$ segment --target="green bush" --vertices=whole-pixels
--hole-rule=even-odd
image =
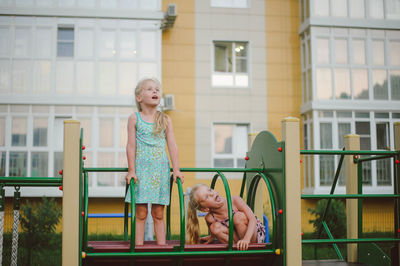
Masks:
[[[327,225],[334,238],[344,238],[346,235],[346,217],[344,205],[342,201],[332,199],[327,213],[325,219]],[[315,219],[312,219],[308,221],[313,224],[314,228],[314,237],[317,237],[318,231],[319,229],[321,233],[320,237],[327,237],[326,232],[322,225],[322,221],[323,215],[328,201],[327,199],[323,199],[318,201],[314,209],[308,208],[308,210],[311,214],[315,215]]]

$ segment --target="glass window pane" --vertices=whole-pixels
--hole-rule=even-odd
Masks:
[[[389,19],[400,19],[400,0],[386,0],[386,17]]]
[[[308,101],[311,101],[312,99],[312,73],[310,68],[307,72],[307,89]]]
[[[25,152],[10,152],[9,157],[10,155],[9,162],[9,176],[17,176],[22,177],[26,176],[27,172],[27,153]]]
[[[31,79],[31,68],[30,61],[24,60],[14,60],[13,63],[12,82],[13,86],[12,87],[12,91],[15,93],[28,93],[30,89]]]
[[[344,112],[346,111],[342,112],[339,111],[335,114],[337,114],[337,117],[344,118],[351,118],[352,116],[352,112]]]
[[[59,61],[57,62],[56,75],[56,92],[60,94],[68,94],[72,92],[73,90],[73,78],[74,74],[73,63],[72,61]]]
[[[31,163],[31,176],[34,177],[47,177],[48,175],[48,153],[46,152],[32,152],[31,157],[32,162]]]
[[[92,130],[91,121],[92,123],[91,118],[81,118],[81,117],[77,119],[81,122],[81,127],[83,130],[83,142],[86,147],[91,146],[91,138],[92,140],[91,134]]]
[[[115,161],[113,152],[99,152],[98,155],[98,167],[114,167],[114,161]],[[97,180],[97,185],[101,187],[108,186],[114,186],[115,177],[115,173],[98,173]]]
[[[0,56],[4,57],[2,56],[8,57],[10,53],[9,49],[10,45],[10,31],[9,27],[0,27],[0,37],[1,35],[0,42]]]
[[[374,92],[374,99],[379,100],[384,100],[388,99],[388,92],[387,75],[386,70],[373,70],[372,73],[372,84]]]
[[[37,29],[36,30],[36,37],[35,35],[36,41],[35,52],[35,56],[39,58],[47,58],[51,57],[52,53],[52,32],[51,28],[39,28]]]
[[[234,129],[234,146],[235,156],[239,157],[240,158],[244,158],[246,155],[247,150],[248,152],[248,129],[247,125],[236,125]]]
[[[58,28],[58,33],[57,37],[58,41],[73,41],[74,39],[74,29],[72,28]]]
[[[5,124],[6,126],[5,122],[7,120],[3,117],[0,117],[0,146],[5,146],[5,129],[6,131]]]
[[[384,65],[385,63],[384,45],[384,41],[378,40],[380,41],[377,40],[373,41],[372,42],[372,50],[373,64],[376,65]]]
[[[123,62],[119,63],[119,70],[118,68],[119,74],[118,80],[119,90],[119,94],[131,96],[134,94],[134,89],[135,85],[137,82],[137,65],[136,63],[126,62]]]
[[[232,146],[233,126],[231,125],[226,125],[220,124],[222,125],[214,125],[214,152],[217,154],[232,154],[233,151]]]
[[[390,64],[393,66],[400,66],[400,41],[390,41]]]
[[[392,185],[391,178],[391,168],[392,162],[391,164],[391,159],[384,159],[382,160],[377,160],[376,163],[377,186],[390,186]]]
[[[350,16],[352,18],[364,18],[365,16],[365,9],[364,0],[349,0]]]
[[[115,93],[116,89],[116,63],[112,62],[100,62],[99,65],[99,94],[104,95],[112,95]]]
[[[121,117],[119,126],[120,142],[120,147],[126,147],[127,143],[127,125],[128,119],[124,118],[122,118]]]
[[[389,137],[388,123],[377,123],[376,126],[377,144],[377,149],[390,150]]]
[[[363,40],[354,40],[352,41],[353,51],[353,63],[356,64],[365,64],[366,60],[365,61],[366,56],[365,51],[365,41]]]
[[[340,64],[348,64],[347,41],[346,39],[337,39],[334,41],[335,49],[335,63]]]
[[[92,57],[93,55],[94,35],[94,30],[92,29],[78,29],[77,34],[78,41],[77,42],[77,56],[80,57]]]
[[[316,16],[329,16],[329,0],[317,0],[319,1],[314,1],[314,12]]]
[[[351,133],[351,124],[349,123],[338,123],[338,148],[341,149],[344,147],[344,136],[345,136]]]
[[[332,15],[336,17],[347,17],[347,0],[333,0],[335,1],[331,1],[332,5]]]
[[[332,124],[330,123],[320,123],[320,148],[323,149],[332,149]]]
[[[119,152],[118,155],[118,163],[117,167],[124,168],[128,168],[126,152]],[[125,179],[126,173],[118,173],[117,176],[118,174],[117,182],[117,186],[121,186],[125,187],[126,181]]]
[[[10,84],[10,61],[8,60],[0,60],[0,93],[7,93],[9,92]]]
[[[236,160],[237,165],[235,166],[238,168],[244,168],[245,167],[245,163],[246,163],[245,159],[240,159],[240,158]]]
[[[47,146],[47,140],[48,122],[48,118],[36,118],[34,119],[33,128],[33,146]]]
[[[133,31],[124,30],[120,32],[120,57],[123,58],[135,58],[137,53],[136,46],[136,33],[137,32]]]
[[[41,60],[39,61],[35,61],[34,64],[34,70],[33,68],[34,74],[33,91],[36,93],[48,93],[50,92],[51,84],[51,61],[47,61]]]
[[[83,95],[93,94],[94,88],[94,63],[92,62],[85,62],[80,61],[76,62],[76,79],[77,93]]]
[[[214,167],[217,168],[231,168],[233,167],[233,163],[234,163],[233,159],[219,159],[215,158],[214,161]]]
[[[236,59],[236,72],[239,73],[247,73],[247,59]]]
[[[232,43],[228,42],[216,42],[214,45],[214,50],[215,54],[214,59],[214,67],[215,67],[214,71],[219,72],[232,72]]]
[[[2,152],[0,152],[0,176],[4,176],[6,175],[5,171],[6,165],[5,166],[6,162],[6,152],[4,151]]]
[[[395,70],[397,71],[391,71],[390,77],[391,91],[391,96],[392,100],[400,100],[400,70]]]
[[[57,46],[57,56],[64,57],[73,57],[74,53],[74,28],[58,28],[57,41],[58,39]]]
[[[350,73],[349,69],[335,69],[335,90],[336,98],[339,99],[349,99],[351,98],[350,79]]]
[[[375,118],[389,118],[389,113],[375,113]]]
[[[355,117],[358,118],[369,118],[370,116],[371,115],[367,112],[355,112]]]
[[[236,42],[235,45],[235,53],[236,57],[247,57],[247,44],[245,43]]]
[[[58,43],[57,56],[62,57],[73,57],[73,43]]]
[[[63,152],[54,152],[54,161],[53,176],[55,177],[59,177],[59,171],[63,169]]]
[[[317,94],[317,98],[320,99],[332,99],[332,80],[331,69],[329,68],[317,68],[316,71]]]
[[[321,155],[319,156],[320,166],[320,184],[321,186],[332,185],[333,178],[335,174],[334,160],[334,156],[330,155]]]
[[[113,30],[106,30],[102,29],[100,33],[99,52],[99,56],[103,58],[112,58],[115,56],[116,52],[115,44],[116,36],[116,32]]]
[[[12,121],[12,126],[11,145],[14,146],[26,146],[27,136],[27,119],[25,118],[18,118],[14,117]]]
[[[141,58],[155,58],[157,54],[157,47],[156,45],[157,41],[157,37],[156,32],[151,31],[147,32],[141,32],[140,38],[141,44],[141,49],[140,54]]]
[[[322,64],[329,64],[330,62],[330,45],[329,39],[325,38],[317,38],[317,63]]]
[[[371,18],[382,19],[384,18],[384,12],[383,1],[381,0],[370,0],[368,1],[369,5],[369,9],[370,15]]]
[[[353,75],[353,94],[355,99],[368,99],[369,97],[368,82],[368,73],[366,69],[354,69],[352,73]]]
[[[158,77],[158,73],[157,68],[158,70],[158,64],[156,63],[141,63],[139,66],[139,77]]]
[[[30,28],[25,28],[17,27],[15,30],[15,35],[14,52],[14,56],[19,57],[26,57],[30,56],[31,38],[31,32]]]
[[[114,141],[114,119],[112,118],[101,118],[99,124],[99,134],[99,141],[100,147],[113,147]]]

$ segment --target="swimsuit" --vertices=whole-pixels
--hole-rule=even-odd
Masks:
[[[259,219],[256,216],[256,221],[257,221],[256,225],[257,237],[257,243],[264,243],[265,239],[265,228]],[[226,227],[229,228],[229,218],[227,218],[223,220],[217,220],[212,213],[211,214],[215,221],[219,222]],[[239,212],[236,210],[232,210],[232,216],[235,215],[236,212]]]

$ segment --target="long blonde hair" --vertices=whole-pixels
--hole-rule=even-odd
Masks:
[[[197,190],[201,187],[207,185],[201,184],[196,184],[192,189],[189,194],[189,199],[187,217],[187,223],[186,227],[187,231],[187,240],[188,244],[196,244],[200,243],[200,231],[199,222],[197,216],[197,210],[200,210],[201,205],[200,207],[196,194]]]
[[[162,131],[166,129],[167,125],[167,115],[165,114],[161,111],[157,111],[155,117],[155,125],[153,131],[154,134],[161,134]],[[142,93],[144,85],[147,81],[154,81],[161,90],[161,85],[157,78],[144,78],[139,81],[135,89],[135,101],[139,112],[141,112],[142,108],[140,104],[137,100],[137,96],[138,96]]]

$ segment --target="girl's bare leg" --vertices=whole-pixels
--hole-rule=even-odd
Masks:
[[[228,243],[229,237],[229,228],[228,228],[220,223],[219,222],[215,222],[210,225],[210,230],[213,235],[222,243]],[[236,242],[238,241],[238,237],[235,231],[234,230],[233,239],[234,237],[234,242]]]
[[[148,213],[147,204],[136,204],[136,221],[135,240],[135,244],[138,245],[143,245],[144,239],[145,223],[147,216]]]
[[[234,227],[239,239],[243,239],[247,231],[248,225],[248,220],[246,216],[243,212],[237,211],[233,217]],[[257,233],[255,229],[254,231],[250,242],[257,242]]]
[[[152,204],[152,206],[151,213],[153,218],[154,224],[154,229],[156,237],[157,244],[160,245],[165,245],[166,243],[166,239],[164,218],[164,205],[154,204]]]

